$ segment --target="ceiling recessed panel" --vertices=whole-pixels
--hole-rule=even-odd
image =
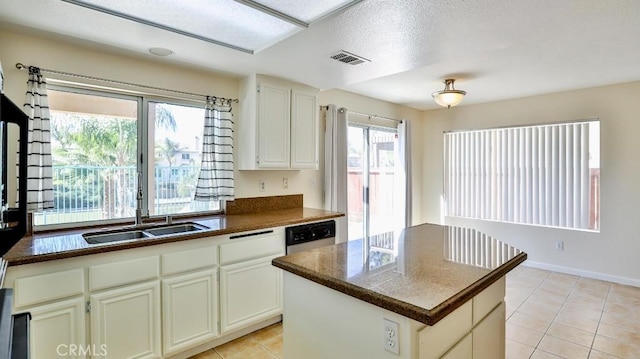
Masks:
[[[310,23],[341,8],[360,2],[362,0],[324,0],[320,1],[316,0],[255,0],[255,2],[307,23]]]
[[[249,50],[254,50],[268,46],[300,30],[297,26],[250,7],[231,0],[147,0],[141,1],[119,0],[72,0],[67,2],[83,6],[87,5],[91,8],[118,16],[123,15],[134,20],[138,19],[197,36]]]

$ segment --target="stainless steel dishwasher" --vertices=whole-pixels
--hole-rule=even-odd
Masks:
[[[314,248],[335,244],[336,224],[334,220],[324,221],[288,227],[285,228],[286,244],[286,253],[288,254],[295,253]]]

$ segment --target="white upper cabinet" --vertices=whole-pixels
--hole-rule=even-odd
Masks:
[[[300,169],[316,169],[318,168],[317,121],[318,113],[319,109],[317,101],[317,92],[310,92],[296,89],[292,89],[291,94],[292,99],[291,110],[291,168]]]
[[[258,135],[259,149],[256,161],[259,168],[281,168],[288,169],[290,166],[290,107],[291,91],[289,88],[261,82],[258,88],[258,115],[257,115],[259,134]]]
[[[318,119],[319,108],[317,102],[318,89],[279,79],[257,75],[244,78],[241,85],[241,110],[237,124],[238,132],[236,142],[238,169],[243,170],[268,169],[318,169]]]

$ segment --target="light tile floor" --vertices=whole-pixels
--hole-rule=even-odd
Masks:
[[[618,358],[629,359],[640,359],[640,288],[625,286],[613,283],[520,266],[507,275],[506,300],[507,313],[506,332],[506,351],[508,359],[555,359],[559,358],[600,359]],[[282,324],[276,324],[200,354],[190,359],[236,358],[282,359]]]
[[[507,358],[512,359],[568,358],[593,359],[618,358],[633,359],[640,358],[640,288],[520,266],[507,275],[506,298],[507,315],[506,330],[507,341],[506,346]]]
[[[191,359],[282,359],[282,327],[281,323],[277,323],[212,349],[190,358]]]

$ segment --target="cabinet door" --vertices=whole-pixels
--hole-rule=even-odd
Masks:
[[[221,330],[223,334],[229,331],[256,323],[282,313],[282,271],[271,265],[271,261],[275,256],[220,267],[220,288]]]
[[[472,331],[473,343],[473,359],[486,359],[505,358],[505,305],[502,301],[498,307],[497,307],[480,322]]]
[[[106,357],[118,359],[131,358],[157,358],[161,357],[160,334],[161,325],[160,310],[160,285],[159,281],[145,283],[107,291],[100,293],[92,294],[90,298],[91,306],[91,334],[92,344],[100,349],[103,345],[107,352]]]
[[[89,356],[86,340],[85,323],[85,304],[84,297],[26,309],[32,316],[30,324],[30,359],[45,359],[62,357],[69,358],[84,358]]]
[[[163,354],[167,356],[175,354],[183,350],[213,338],[217,335],[217,292],[216,271],[212,269],[166,279],[162,281],[163,325]]]
[[[294,89],[292,91],[291,135],[291,168],[296,169],[318,169],[317,120],[319,109],[315,93],[308,93]]]
[[[472,346],[473,344],[472,339],[472,335],[468,334],[459,342],[444,355],[441,359],[472,359]]]
[[[258,121],[259,131],[258,146],[259,150],[257,162],[259,168],[290,168],[290,89],[261,82],[259,87],[258,102]]]

